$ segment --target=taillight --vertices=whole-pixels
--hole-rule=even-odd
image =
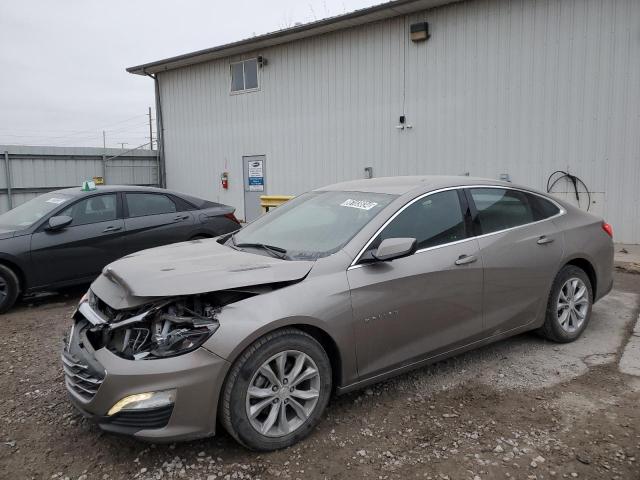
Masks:
[[[238,224],[240,224],[240,223],[235,216],[234,213],[227,213],[229,214],[224,214],[224,218],[225,217],[229,219]]]
[[[613,229],[611,225],[605,222],[603,222],[602,224],[602,228],[612,239],[613,235]]]

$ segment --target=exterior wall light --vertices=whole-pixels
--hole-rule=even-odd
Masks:
[[[410,25],[410,35],[411,41],[416,42],[421,42],[426,40],[430,38],[428,22],[422,22],[418,23]]]

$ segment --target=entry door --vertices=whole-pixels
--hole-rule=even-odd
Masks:
[[[175,201],[168,195],[156,193],[141,193],[131,192],[125,194],[126,214],[125,223],[126,235],[125,248],[127,254],[141,250],[188,240],[192,234],[195,220],[193,214],[187,211],[181,211]]]
[[[260,197],[266,194],[266,158],[263,154],[256,156],[243,156],[244,185],[244,203],[245,221],[249,222],[254,220],[262,214],[262,210],[260,204]]]
[[[419,251],[411,256],[387,262],[380,262],[358,265],[347,272],[351,292],[352,306],[356,327],[356,342],[358,369],[361,378],[373,377],[387,370],[404,366],[455,348],[470,342],[482,334],[482,300],[483,272],[476,239],[468,237],[467,226],[455,189],[420,198],[399,214],[371,244],[373,250],[385,238],[417,238]]]
[[[527,193],[512,189],[482,187],[469,189],[470,199],[476,210],[475,221],[480,230],[479,246],[484,269],[484,323],[488,336],[501,333],[532,323],[546,308],[552,282],[559,268],[563,253],[563,237],[551,218],[539,220],[534,203],[536,198]]]
[[[31,260],[37,274],[37,279],[34,283],[40,286],[61,282],[70,282],[91,279],[99,274],[102,268],[123,255],[124,221],[118,216],[117,199],[116,194],[104,194],[90,197],[77,202],[58,214],[70,216],[74,219],[68,227],[55,231],[48,231],[43,228],[34,233],[31,240]]]

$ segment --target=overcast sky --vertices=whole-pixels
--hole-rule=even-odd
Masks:
[[[289,26],[343,13],[382,2],[378,0],[180,0],[0,0],[0,144],[20,144],[74,146],[102,146],[102,130],[106,130],[107,146],[118,147],[121,141],[129,148],[148,142],[147,108],[154,105],[152,79],[126,73],[124,68],[237,40]]]

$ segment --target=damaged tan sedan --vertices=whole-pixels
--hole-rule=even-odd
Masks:
[[[150,441],[174,441],[214,435],[218,423],[243,445],[256,450],[271,450],[290,446],[308,434],[319,421],[333,391],[343,393],[429,363],[532,329],[559,343],[577,339],[589,324],[593,304],[612,288],[613,245],[611,227],[601,219],[541,193],[507,183],[464,177],[396,177],[355,181],[325,187],[300,196],[231,235],[176,244],[132,254],[107,266],[80,302],[62,356],[66,387],[75,406],[107,431],[127,434]]]

